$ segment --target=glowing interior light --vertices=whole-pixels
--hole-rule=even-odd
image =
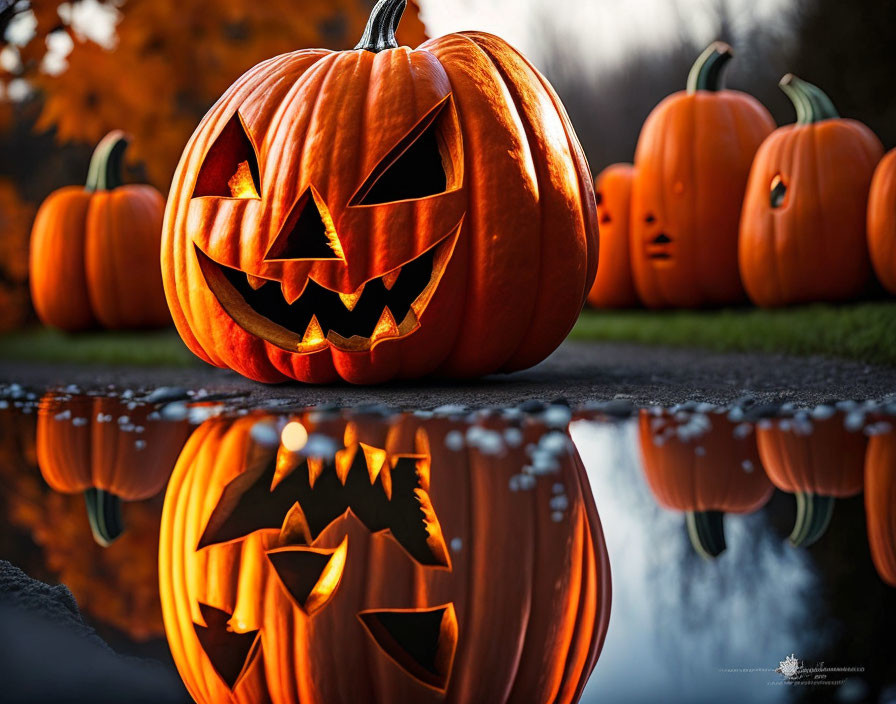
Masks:
[[[235,172],[228,181],[228,185],[232,197],[237,198],[257,198],[259,197],[249,165],[248,161],[244,161],[239,163]]]
[[[298,421],[290,421],[283,429],[281,433],[281,444],[288,450],[292,452],[299,452],[306,444],[308,437],[307,429]]]
[[[316,316],[312,316],[303,338],[302,343],[303,346],[320,344],[325,342],[326,338],[320,325],[317,320]]]

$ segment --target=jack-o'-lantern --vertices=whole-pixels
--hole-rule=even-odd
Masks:
[[[783,491],[795,494],[797,503],[797,516],[790,540],[794,546],[809,546],[822,537],[831,520],[835,499],[853,496],[861,492],[863,485],[863,465],[867,440],[860,430],[856,431],[846,428],[842,416],[836,415],[829,418],[814,418],[809,421],[782,419],[760,423],[757,429],[757,443],[761,461],[771,482]]]
[[[121,168],[128,137],[117,130],[106,135],[97,146],[90,163],[86,185],[65,187],[51,194],[40,207],[32,229],[30,257],[30,282],[33,304],[38,317],[46,324],[67,331],[76,331],[101,326],[108,328],[140,328],[170,325],[171,317],[166,305],[158,262],[164,199],[153,186],[142,184],[123,185]]]
[[[896,148],[887,153],[877,166],[872,179],[868,201],[867,220],[867,238],[871,262],[879,280],[890,293],[896,294]]]
[[[50,393],[42,398],[37,421],[37,460],[42,477],[53,490],[63,493],[83,493],[91,530],[97,543],[106,547],[124,531],[120,502],[148,499],[162,491],[190,430],[187,421],[172,421],[159,418],[154,406],[113,397],[85,396],[68,397]]]
[[[892,586],[896,587],[896,432],[892,428],[889,432],[872,436],[869,441],[865,461],[865,504],[868,538],[872,559],[881,578]]]
[[[632,187],[631,258],[634,281],[640,299],[648,308],[689,307],[735,303],[745,298],[738,270],[738,227],[744,191],[753,157],[763,140],[776,128],[772,117],[759,101],[745,93],[723,89],[722,73],[733,52],[727,44],[715,42],[697,60],[688,76],[687,90],[667,97],[649,114],[639,137],[635,158],[636,173]]]
[[[720,415],[700,415],[707,426],[691,428],[696,418],[690,415],[680,418],[667,412],[657,416],[642,409],[639,419],[639,438],[644,471],[651,491],[659,504],[665,508],[685,512],[688,532],[692,545],[699,554],[708,558],[716,557],[726,549],[723,521],[723,513],[753,513],[766,504],[773,492],[773,487],[762,468],[752,430],[747,426],[741,426]]]
[[[177,327],[189,348],[202,359],[256,380],[369,383],[428,375],[471,376],[530,367],[552,352],[573,326],[596,271],[597,233],[593,188],[584,155],[561,103],[548,83],[518,52],[496,37],[478,32],[446,35],[413,49],[398,46],[393,34],[406,0],[381,0],[374,9],[364,36],[354,51],[304,50],[276,57],[251,69],[230,88],[205,117],[185,149],[173,181],[165,217],[162,262],[166,293]]]
[[[610,599],[609,564],[600,525],[583,466],[565,433],[544,444],[545,428],[521,427],[519,442],[497,454],[464,444],[472,426],[448,419],[372,418],[347,423],[343,435],[331,439],[332,455],[311,454],[309,448],[325,446],[317,429],[306,435],[305,420],[293,418],[282,430],[279,446],[260,443],[278,419],[258,414],[233,420],[215,418],[198,427],[185,446],[166,493],[160,544],[160,591],[170,651],[188,690],[197,702],[361,704],[365,702],[576,702],[596,661],[606,631]],[[524,474],[527,443],[563,447],[550,474]],[[521,475],[529,482],[513,490]]]
[[[629,218],[631,207],[631,188],[634,170],[631,164],[613,164],[604,169],[596,178],[595,185],[600,238],[598,270],[587,301],[597,308],[624,308],[636,306],[638,301],[632,277],[629,243]]]
[[[819,88],[788,73],[779,84],[797,108],[797,123],[777,129],[762,145],[755,157],[745,197],[740,227],[739,256],[741,276],[751,300],[764,308],[803,302],[846,300],[859,296],[868,283],[870,270],[866,231],[867,200],[873,173],[884,151],[874,132],[858,121],[840,118],[830,99]]]

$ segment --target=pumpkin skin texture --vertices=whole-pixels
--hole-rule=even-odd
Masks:
[[[823,535],[830,521],[835,499],[853,496],[861,492],[863,485],[863,460],[868,439],[862,433],[846,430],[841,415],[823,419],[812,419],[807,427],[801,428],[798,422],[787,420],[772,421],[770,425],[760,423],[757,429],[757,442],[760,458],[770,480],[780,490],[797,495],[797,519],[789,541],[795,546],[809,546]]]
[[[82,396],[63,398],[49,393],[43,397],[38,413],[36,436],[37,462],[44,480],[55,491],[66,494],[83,493],[94,540],[105,548],[123,533],[120,501],[139,501],[151,498],[163,490],[191,427],[186,421],[168,421],[149,417],[155,407],[144,405],[128,408],[128,403],[117,398]]]
[[[631,192],[634,170],[632,164],[613,164],[604,169],[595,180],[595,187],[597,203],[597,214],[600,232],[599,263],[598,271],[588,297],[588,303],[599,308],[628,308],[636,306],[639,301],[633,284],[629,248],[629,219],[631,208]]]
[[[711,425],[698,437],[681,437],[677,431],[689,421],[679,420],[665,410],[659,417],[641,409],[639,417],[639,440],[644,472],[651,491],[659,504],[665,508],[686,513],[689,537],[697,553],[706,558],[715,558],[726,548],[722,519],[724,512],[745,514],[757,511],[769,501],[774,488],[764,473],[752,434],[738,437],[734,434],[737,424],[720,415],[705,416]]]
[[[741,275],[751,301],[762,307],[774,307],[803,302],[848,300],[859,296],[868,284],[870,271],[866,232],[867,199],[874,170],[884,151],[873,132],[857,121],[839,118],[830,100],[816,87],[788,73],[779,83],[797,107],[797,123],[777,129],[761,146],[752,167],[740,225],[739,256]]]
[[[868,539],[873,562],[881,578],[890,585],[896,587],[896,433],[892,430],[884,434],[875,435],[870,438],[865,459],[865,503]]]
[[[733,53],[728,45],[718,42],[710,46],[695,63],[688,80],[688,89],[665,98],[649,115],[640,133],[635,156],[636,175],[632,186],[631,259],[635,287],[642,302],[649,308],[692,307],[737,303],[745,297],[738,270],[738,227],[743,195],[754,154],[764,138],[776,128],[772,117],[759,101],[746,94],[721,88],[721,71]]]
[[[467,425],[443,418],[424,420],[408,416],[351,421],[336,439],[337,460],[316,463],[314,490],[309,490],[309,462],[280,448],[254,445],[252,427],[277,420],[259,415],[232,420],[215,418],[200,426],[186,444],[167,490],[160,543],[160,591],[170,651],[189,692],[199,704],[214,702],[332,704],[376,702],[576,702],[597,659],[608,622],[610,598],[609,564],[600,525],[581,462],[575,452],[560,458],[557,474],[538,478],[530,491],[511,491],[507,484],[526,461],[522,446],[497,457],[471,448],[449,450],[444,438]],[[390,642],[376,626],[378,615],[388,611],[412,624],[436,607],[443,612],[441,626],[412,628],[421,651],[437,653],[423,669],[400,638]],[[316,571],[298,599],[273,560],[284,560],[315,550],[332,561]],[[245,530],[262,524],[215,519],[236,501],[232,516],[261,501],[267,526],[243,536]],[[265,465],[251,500],[241,501],[225,489]],[[550,502],[554,483],[563,483],[570,506],[561,520],[552,520]],[[418,487],[406,523],[392,521],[410,505],[405,462],[416,462]],[[386,479],[392,488],[388,510],[369,512]],[[425,516],[427,542],[406,539]],[[274,496],[280,487],[289,488],[273,512],[262,495]],[[537,442],[545,428],[524,427],[526,442]],[[207,646],[220,633],[232,645],[219,651]],[[313,515],[332,502],[327,524]],[[279,487],[270,491],[270,472],[275,472]],[[307,587],[319,571],[322,576],[310,593]],[[403,529],[379,530],[386,522]],[[383,466],[371,484],[371,469]]]
[[[886,154],[876,168],[872,179],[868,201],[867,220],[868,247],[873,268],[879,280],[890,293],[896,294],[896,148]]]
[[[428,41],[415,50],[397,46],[389,30],[404,9],[404,0],[384,0],[375,7],[365,38],[354,51],[303,50],[264,61],[241,77],[206,115],[186,147],[172,184],[165,217],[162,265],[167,297],[177,328],[190,349],[205,361],[266,383],[290,379],[325,384],[340,378],[359,385],[433,374],[466,377],[525,368],[539,362],[559,345],[576,320],[596,271],[597,233],[593,187],[583,153],[561,103],[547,81],[515,50],[498,38],[481,33],[454,34]],[[236,190],[225,183],[243,161],[246,189]]]
[[[99,143],[92,158],[86,187],[64,187],[51,194],[39,208],[32,230],[30,257],[30,282],[33,304],[38,317],[47,325],[72,332],[101,326],[114,329],[160,327],[170,324],[159,267],[155,265],[159,252],[164,198],[150,185],[121,185],[121,159],[128,140],[120,131],[112,131]]]

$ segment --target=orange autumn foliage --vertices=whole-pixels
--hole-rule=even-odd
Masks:
[[[34,207],[21,199],[15,186],[5,179],[0,179],[0,333],[22,326],[29,314],[30,308],[28,301],[28,253],[30,228],[34,215]]]
[[[222,92],[247,69],[270,56],[305,47],[349,49],[360,36],[372,6],[372,0],[227,0],[211,4],[198,0],[129,0],[120,6],[115,45],[110,51],[79,36],[57,16],[58,2],[41,3],[36,36],[20,50],[26,64],[35,68],[44,54],[46,35],[60,25],[74,37],[75,46],[67,58],[68,69],[52,77],[33,68],[28,78],[43,94],[44,104],[37,129],[56,129],[59,141],[95,142],[115,126],[134,136],[131,159],[145,163],[150,182],[166,190],[184,144],[203,115]],[[414,47],[426,39],[416,0],[411,0],[398,39]]]

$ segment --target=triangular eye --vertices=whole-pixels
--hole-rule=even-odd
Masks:
[[[254,647],[258,640],[258,630],[241,633],[230,631],[227,624],[233,616],[229,613],[200,602],[199,606],[200,612],[207,625],[193,624],[196,635],[212,666],[231,691],[246,668]]]
[[[212,196],[231,198],[252,198],[256,199],[260,197],[260,173],[255,150],[238,113],[235,112],[208,151],[197,178],[192,197]]]
[[[441,690],[446,689],[449,680],[458,638],[458,626],[453,603],[433,608],[414,610],[372,610],[359,613],[358,617],[378,646],[397,664],[409,674],[428,686]]]
[[[323,259],[344,259],[344,255],[329,212],[310,187],[309,187],[296,203],[277,237],[265,256],[266,261],[276,260]]]
[[[462,167],[459,143],[459,132],[450,99],[445,99],[425,116],[380,162],[349,202],[350,206],[382,204],[406,200],[418,199],[443,193],[459,186]]]

